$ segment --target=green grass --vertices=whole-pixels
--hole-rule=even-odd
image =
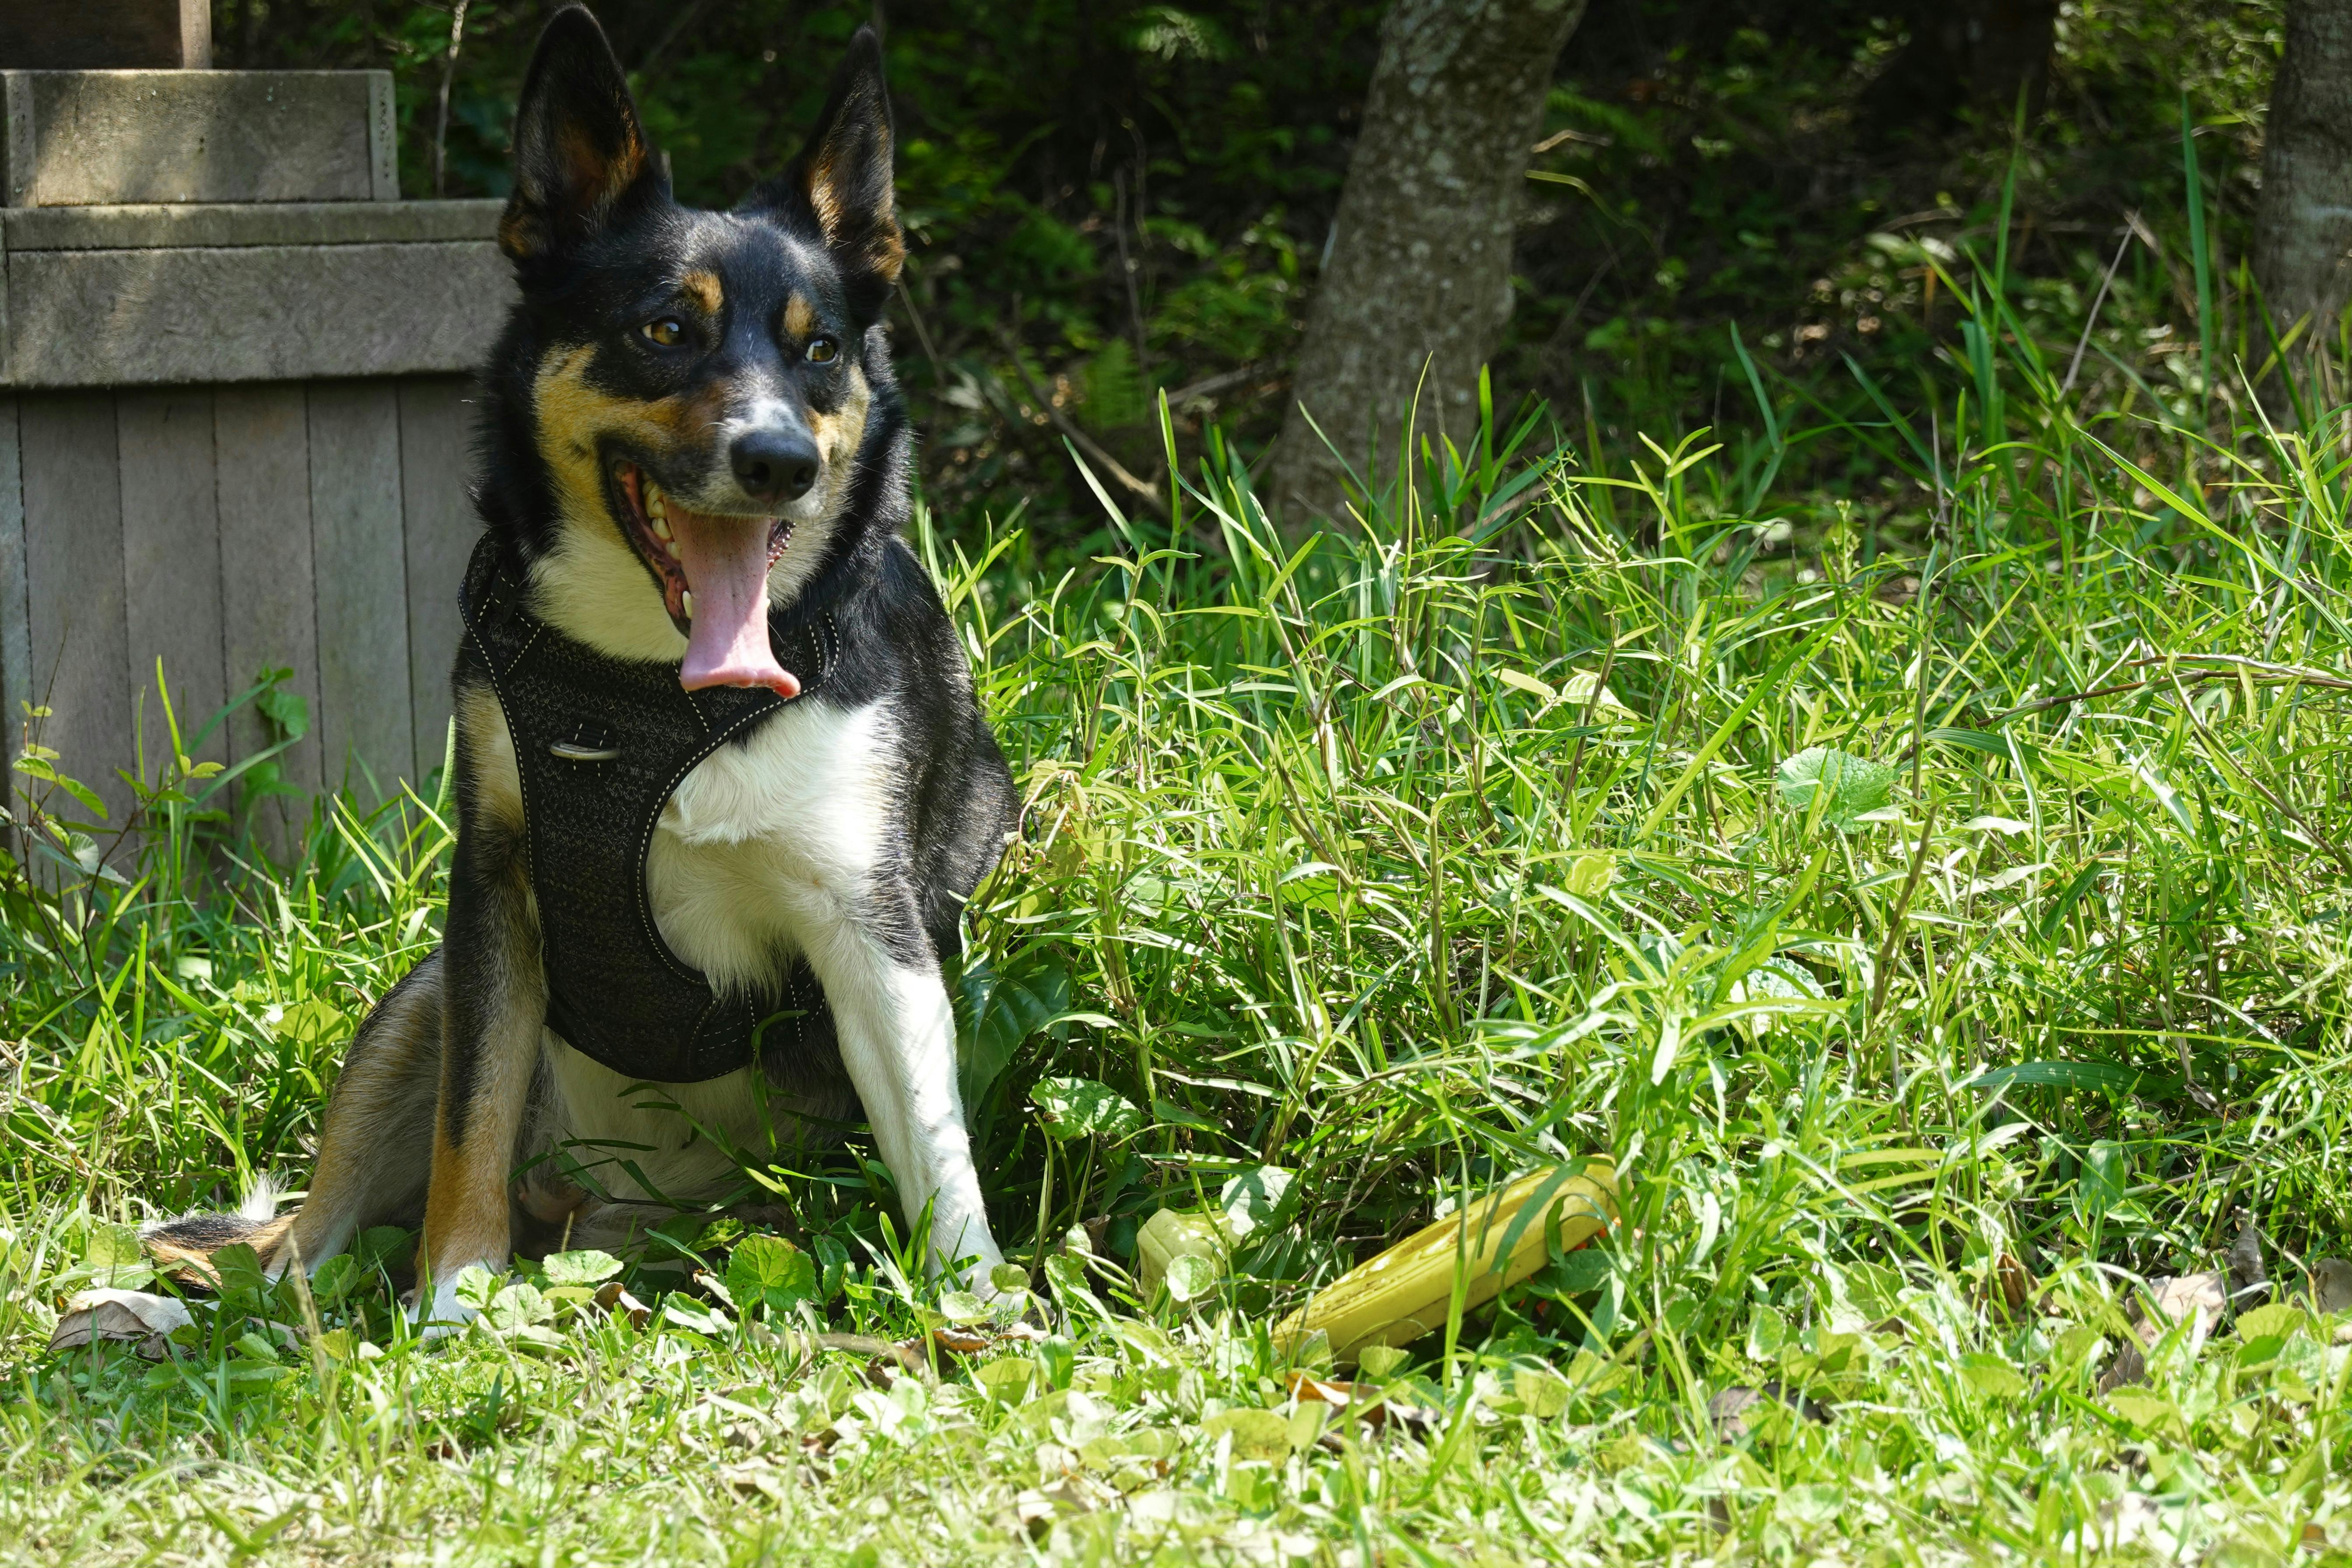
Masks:
[[[1436,453],[1412,491],[1311,538],[1278,537],[1222,451],[1187,486],[1175,524],[1121,521],[1122,555],[1033,581],[982,542],[923,535],[1028,800],[1025,839],[972,904],[964,1072],[999,1235],[1048,1258],[1053,1334],[891,1382],[809,1330],[903,1337],[953,1313],[902,1246],[886,1173],[847,1151],[744,1180],[791,1203],[821,1274],[755,1304],[772,1250],[685,1215],[628,1282],[656,1310],[642,1329],[541,1274],[463,1341],[428,1349],[405,1338],[377,1263],[405,1245],[383,1236],[305,1297],[236,1289],[165,1362],[45,1348],[59,1299],[95,1279],[142,1279],[124,1224],[305,1167],[321,1100],[353,1021],[436,939],[446,833],[429,801],[318,808],[299,865],[269,873],[197,796],[215,782],[159,773],[149,851],[124,881],[83,876],[54,854],[5,891],[6,1108],[0,1321],[0,1550],[38,1562],[498,1561],[1570,1563],[1709,1555],[1884,1561],[2352,1555],[2344,1348],[2328,1322],[2276,1312],[2157,1344],[2144,1387],[2097,1393],[2137,1279],[2210,1268],[2252,1215],[2282,1302],[2351,1237],[2347,782],[2349,430],[2223,438],[2074,406],[1998,293],[1916,416],[1807,434],[1790,407],[1735,449]],[[1617,1159],[1626,1210],[1612,1240],[1421,1345],[1383,1377],[1429,1424],[1371,1433],[1295,1404],[1266,1327],[1310,1288],[1481,1189],[1586,1152]],[[1771,510],[1770,471],[1793,439],[1869,442],[1916,471],[1916,503],[1791,537]],[[1223,1287],[1183,1304],[1132,1288],[1135,1223],[1250,1187],[1265,1194]],[[1049,1140],[1033,1090],[1046,1078],[1109,1085],[1135,1126]],[[1827,1403],[1825,1423],[1761,1409],[1725,1441],[1706,1411],[1716,1392],[1773,1381]],[[1072,1261],[1063,1238],[1095,1219],[1094,1263]]]

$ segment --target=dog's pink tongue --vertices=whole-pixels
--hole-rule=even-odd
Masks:
[[[769,520],[698,514],[672,504],[667,513],[692,600],[688,647],[681,668],[681,685],[689,691],[716,687],[766,688],[789,700],[800,694],[801,682],[776,661],[769,638],[766,584],[771,524]]]

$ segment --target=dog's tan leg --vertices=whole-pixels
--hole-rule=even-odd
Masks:
[[[511,1247],[509,1187],[545,1018],[545,986],[535,909],[526,869],[522,805],[510,734],[488,686],[461,684],[459,691],[459,837],[452,866],[445,942],[444,1047],[425,1226],[424,1272],[431,1282],[429,1322],[459,1325],[471,1315],[455,1295],[456,1276],[471,1263],[504,1268]]]
[[[319,1156],[307,1195],[299,1212],[270,1215],[267,1197],[243,1214],[196,1214],[154,1226],[146,1235],[147,1247],[162,1269],[186,1281],[210,1283],[212,1252],[234,1243],[249,1245],[270,1277],[281,1275],[298,1255],[310,1270],[347,1247],[353,1234],[363,1226],[386,1223],[415,1225],[425,1195],[441,1052],[441,954],[428,955],[371,1011],[349,1047],[322,1124]]]
[[[420,963],[369,1015],[350,1047],[324,1119],[317,1161],[307,1197],[288,1230],[294,1247],[263,1260],[276,1273],[296,1250],[310,1269],[346,1248],[360,1227],[383,1222],[414,1224],[425,1192],[442,1049],[443,956],[437,950]]]

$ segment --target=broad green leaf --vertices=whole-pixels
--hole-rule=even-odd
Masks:
[[[116,1269],[143,1268],[147,1262],[145,1252],[136,1231],[128,1226],[100,1219],[92,1223],[85,1244],[83,1262],[94,1274],[103,1274]]]
[[[593,1286],[620,1273],[624,1266],[619,1260],[599,1250],[589,1249],[551,1254],[544,1259],[542,1267],[549,1284],[558,1286]]]
[[[2107,1396],[2108,1404],[2123,1417],[2144,1431],[2176,1436],[2186,1429],[2181,1411],[2172,1400],[2147,1391],[2128,1387],[2115,1389]]]
[[[1547,1420],[1560,1415],[1568,1407],[1573,1392],[1568,1381],[1552,1369],[1519,1366],[1512,1373],[1512,1394],[1528,1416]]]
[[[1821,1002],[1827,995],[1816,979],[1794,962],[1772,955],[1760,961],[1734,984],[1728,999],[1734,1003],[1765,1000]],[[1738,1022],[1756,1035],[1768,1034],[1776,1019],[1771,1012],[1758,1012],[1742,1016]]]
[[[1788,1343],[1790,1335],[1787,1320],[1780,1311],[1770,1306],[1759,1303],[1751,1308],[1747,1342],[1747,1352],[1749,1359],[1758,1363],[1777,1363]]]
[[[331,1257],[320,1265],[310,1279],[310,1288],[315,1299],[321,1303],[331,1304],[337,1302],[359,1282],[362,1272],[356,1259],[347,1253]]]
[[[1045,1269],[1057,1301],[1066,1304],[1082,1296],[1090,1297],[1084,1263],[1079,1258],[1067,1253],[1055,1253],[1045,1259]]]
[[[1180,1303],[1188,1303],[1206,1296],[1213,1290],[1221,1272],[1213,1259],[1192,1254],[1183,1254],[1171,1258],[1168,1264],[1165,1279],[1171,1296]]]
[[[2248,1342],[2269,1336],[2285,1336],[2303,1327],[2306,1321],[2305,1314],[2297,1307],[2284,1303],[2271,1303],[2242,1312],[2235,1322],[2240,1339]]]
[[[247,1305],[257,1302],[269,1287],[255,1249],[249,1244],[238,1243],[215,1250],[209,1258],[218,1281],[218,1291],[225,1300]]]
[[[1213,1445],[1230,1433],[1234,1458],[1277,1460],[1286,1458],[1291,1447],[1289,1423],[1272,1410],[1244,1407],[1225,1411],[1202,1421],[1201,1430]]]
[[[2129,1162],[2126,1151],[2117,1143],[2103,1140],[2093,1142],[2084,1154],[2077,1184],[2077,1202],[2085,1217],[2102,1216],[2122,1200],[2129,1184]]]
[[[840,1294],[846,1278],[850,1258],[846,1247],[831,1236],[819,1236],[812,1242],[812,1250],[821,1268],[819,1287],[820,1303],[828,1302]]]
[[[992,1315],[988,1305],[975,1293],[966,1290],[952,1290],[943,1294],[940,1300],[940,1311],[950,1322],[961,1325],[983,1321]]]
[[[347,1016],[321,998],[310,995],[265,1016],[265,1022],[272,1037],[310,1047],[339,1042],[348,1031]]]
[[[299,693],[274,685],[256,695],[254,706],[280,735],[289,739],[299,739],[308,733],[310,722],[307,701]]]
[[[2054,941],[2067,916],[2075,905],[2093,887],[2106,868],[2105,862],[2095,859],[2084,866],[2063,889],[2047,905],[2038,924],[2039,933],[2045,942]]]
[[[1778,771],[1779,795],[1791,811],[1811,815],[1820,796],[1822,819],[1843,832],[1852,832],[1864,815],[1883,810],[1891,804],[1895,772],[1892,767],[1831,748],[1811,747],[1782,762]]]
[[[1038,1371],[1036,1363],[1027,1357],[1011,1356],[980,1364],[971,1369],[972,1379],[990,1399],[1006,1405],[1018,1403],[1025,1397],[1036,1381]]]
[[[1043,1126],[1047,1134],[1059,1142],[1095,1135],[1113,1142],[1130,1135],[1143,1126],[1141,1112],[1129,1101],[1104,1084],[1083,1078],[1049,1078],[1041,1080],[1032,1088],[1032,1099],[1043,1113]]]
[[[1024,1041],[1068,1011],[1070,975],[1060,961],[1047,952],[1034,952],[999,971],[976,957],[964,964],[958,988],[959,1082],[966,1106],[973,1106],[1007,1068]]]
[[[504,1332],[525,1329],[551,1321],[553,1313],[540,1290],[527,1282],[518,1281],[502,1287],[491,1299],[482,1317],[492,1329]]]
[[[730,1255],[725,1282],[728,1296],[740,1312],[749,1312],[764,1304],[772,1315],[789,1313],[803,1301],[815,1302],[820,1300],[819,1279],[812,1258],[781,1237],[755,1234],[739,1240]]]
[[[1581,1296],[1598,1290],[1607,1282],[1613,1267],[1610,1255],[1597,1247],[1587,1246],[1569,1253],[1549,1268],[1541,1278],[1549,1288],[1566,1296]]]
[[[454,1293],[458,1301],[479,1311],[488,1309],[498,1293],[505,1277],[503,1273],[494,1271],[483,1264],[476,1263],[462,1268],[455,1278]]]
[[[1293,1189],[1293,1173],[1278,1166],[1260,1166],[1229,1178],[1221,1190],[1219,1204],[1232,1222],[1234,1237],[1244,1237],[1260,1229],[1271,1226],[1287,1215],[1287,1199]]]
[[[1588,853],[1578,856],[1570,865],[1561,884],[1565,890],[1585,900],[1596,899],[1612,884],[1616,868],[1616,857],[1604,853]]]
[[[352,1248],[352,1254],[364,1270],[392,1265],[398,1258],[413,1250],[413,1232],[394,1225],[371,1227],[362,1232]]]
[[[1974,1390],[1990,1397],[2013,1399],[2023,1396],[2028,1391],[2027,1380],[2010,1363],[1996,1354],[1978,1352],[1962,1354],[1960,1369],[1961,1378]]]

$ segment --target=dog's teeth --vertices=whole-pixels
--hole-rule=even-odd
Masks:
[[[694,613],[694,603],[691,590],[682,591],[681,600],[683,612],[688,618],[691,619]]]
[[[668,554],[674,559],[682,559],[677,543],[665,531],[663,535]]]
[[[667,522],[665,513],[656,511],[651,514],[652,530],[658,538],[668,542],[672,537],[671,531]]]

